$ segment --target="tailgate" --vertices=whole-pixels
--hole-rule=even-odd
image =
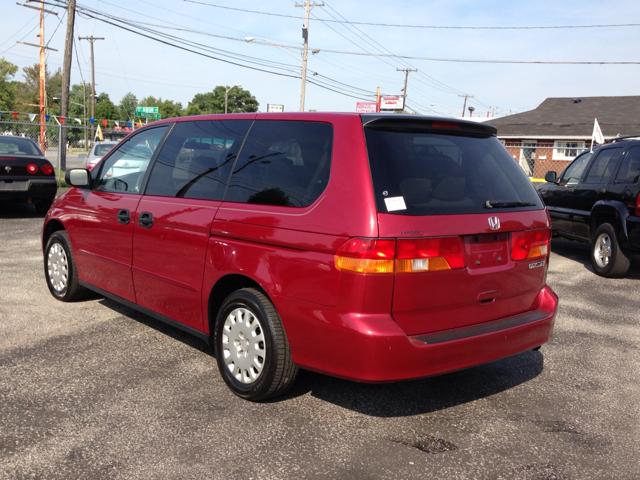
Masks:
[[[514,258],[513,245],[521,239],[524,232],[549,231],[545,210],[534,211],[502,213],[497,216],[501,226],[496,230],[492,230],[488,214],[415,217],[379,214],[380,237],[397,237],[404,232],[410,232],[413,238],[398,238],[398,250],[403,242],[411,243],[417,240],[428,238],[457,238],[460,251],[464,261],[458,268],[430,271],[395,274],[392,313],[394,319],[408,336],[448,330],[505,318],[535,309],[539,291],[546,282],[547,256],[532,258]]]

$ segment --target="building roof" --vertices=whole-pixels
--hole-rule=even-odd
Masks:
[[[596,117],[606,139],[620,135],[629,135],[640,134],[640,96],[614,96],[610,97],[582,97],[548,98],[535,109],[527,112],[489,120],[487,122],[497,127],[499,137],[512,137],[581,138],[590,139]]]

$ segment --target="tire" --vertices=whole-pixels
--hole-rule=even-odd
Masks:
[[[35,203],[34,205],[37,213],[41,215],[45,215],[48,211],[52,204],[52,201],[46,200],[44,201],[40,201]]]
[[[591,251],[591,262],[595,272],[599,275],[608,278],[624,276],[630,267],[630,257],[621,247],[618,240],[618,236],[613,226],[608,223],[604,223],[597,228],[592,238]]]
[[[87,290],[79,284],[78,275],[67,231],[56,231],[51,235],[47,241],[44,253],[44,265],[45,275],[48,287],[52,295],[57,299],[64,302],[69,302],[81,299],[86,295]]]
[[[218,313],[214,331],[214,340],[218,367],[227,386],[239,397],[256,402],[281,395],[287,391],[294,382],[299,369],[294,365],[287,337],[275,307],[264,294],[255,289],[245,288],[232,293],[225,299]]]

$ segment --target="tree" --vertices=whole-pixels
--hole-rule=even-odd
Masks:
[[[17,103],[31,104],[36,105],[40,105],[40,65],[37,63],[32,66],[23,68],[24,82],[20,82],[18,86],[17,97]],[[45,66],[45,72],[46,98],[45,103],[50,113],[58,115],[59,109],[58,104],[59,100],[54,100],[54,97],[59,99],[61,95],[62,74],[60,67],[52,76]],[[20,105],[20,110],[32,113],[39,113],[39,107],[35,106],[24,106]]]
[[[129,92],[123,96],[118,107],[119,112],[119,116],[121,119],[125,119],[129,121],[134,121],[136,107],[138,106],[138,102],[137,98],[133,93]]]
[[[95,118],[98,119],[119,120],[119,110],[115,105],[110,99],[108,93],[103,92],[96,96]]]
[[[85,82],[86,83],[72,85],[69,94],[69,111],[68,116],[71,118],[84,118],[90,116],[90,103],[91,86]]]
[[[139,101],[139,106],[154,107],[158,107],[158,112],[163,118],[170,118],[182,116],[183,112],[183,108],[181,102],[175,102],[171,100],[162,100],[162,98],[157,99],[153,96],[149,96]]]
[[[211,92],[196,94],[187,109],[186,114],[191,115],[196,114],[224,113],[225,109],[225,96],[226,86],[218,86]],[[245,90],[240,87],[232,87],[228,93],[228,113],[251,112],[257,112],[259,104],[257,100],[252,96],[248,90]]]
[[[3,58],[0,58],[0,111],[15,110],[16,95],[17,91],[17,82],[12,80],[18,70],[18,67]]]

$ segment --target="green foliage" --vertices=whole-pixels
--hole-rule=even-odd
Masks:
[[[129,92],[123,96],[119,105],[118,104],[119,115],[120,119],[124,119],[128,121],[134,121],[135,110],[138,105],[138,99],[133,93]]]
[[[158,107],[158,112],[162,117],[163,119],[168,118],[179,117],[183,115],[183,108],[181,102],[175,102],[171,100],[162,100],[162,98],[157,99],[153,96],[149,96],[139,101],[138,106],[153,107]]]
[[[108,94],[104,92],[96,96],[95,118],[98,119],[118,120],[120,112],[114,103],[110,99]]]
[[[17,96],[17,103],[33,104],[29,106],[20,105],[20,111],[35,113],[39,113],[39,107],[34,105],[40,105],[40,65],[37,63],[32,66],[23,68],[24,82],[18,83]],[[59,100],[54,100],[54,97],[59,99],[61,95],[62,74],[60,67],[53,75],[45,68],[46,104],[50,108],[48,110],[50,114],[59,115]]]
[[[0,111],[14,110],[15,106],[17,89],[17,82],[12,80],[18,70],[18,67],[3,58],[0,58]]]
[[[72,85],[69,95],[69,101],[68,116],[71,118],[84,118],[90,116],[90,102],[91,86],[87,82],[82,84],[76,84]]]
[[[225,96],[226,86],[218,86],[211,92],[196,94],[186,110],[186,115],[221,113],[225,113]],[[240,87],[231,87],[228,92],[228,113],[251,112],[257,112],[259,104],[258,101],[252,96],[248,90],[245,90]]]

